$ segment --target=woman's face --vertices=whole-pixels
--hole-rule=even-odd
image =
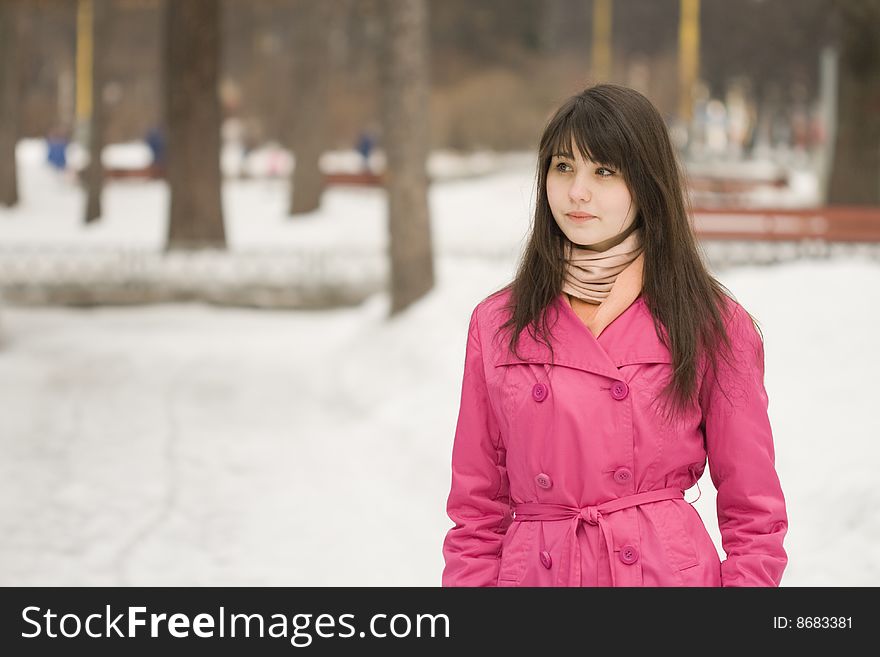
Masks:
[[[572,148],[573,153],[558,153],[553,155],[547,174],[546,188],[549,205],[556,223],[571,242],[601,251],[614,243],[613,238],[627,228],[635,220],[637,209],[621,173],[610,167],[582,158],[577,149]]]

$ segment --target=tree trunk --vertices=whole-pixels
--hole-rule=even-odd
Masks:
[[[105,127],[103,95],[103,89],[105,82],[105,52],[109,37],[107,33],[107,25],[110,0],[92,0],[92,72],[91,115],[89,119],[89,163],[84,176],[87,196],[85,214],[85,223],[92,223],[102,216],[101,198],[105,175],[101,157],[105,142]]]
[[[319,159],[326,145],[326,133],[328,97],[328,80],[331,70],[332,55],[330,46],[331,24],[338,14],[338,8],[335,2],[315,2],[311,0],[300,0],[296,5],[293,52],[293,68],[294,72],[293,89],[293,123],[290,140],[295,160],[295,165],[291,177],[289,215],[312,212],[319,207],[323,186],[323,178],[319,165]]]
[[[537,23],[537,36],[538,44],[541,54],[555,54],[559,52],[564,44],[562,34],[567,21],[572,20],[571,3],[566,0],[547,0],[540,6]]]
[[[880,41],[877,37],[880,32],[880,0],[840,0],[836,4],[841,21],[841,45],[836,140],[828,193],[828,204],[880,205]]]
[[[220,42],[220,13],[219,0],[189,0],[181,2],[175,0],[166,4],[166,116],[168,124],[167,177],[170,194],[168,249],[209,248],[226,248],[221,196],[220,145],[220,109],[218,93]]]
[[[9,207],[17,205],[19,200],[16,159],[16,146],[19,134],[20,79],[19,58],[20,43],[19,36],[20,14],[22,8],[19,0],[0,0],[0,204]]]
[[[391,314],[396,315],[434,287],[433,259],[427,198],[428,114],[429,107],[427,6],[425,0],[382,0],[385,36],[382,89],[383,103],[383,137],[386,156],[386,185],[388,201],[391,284]]]

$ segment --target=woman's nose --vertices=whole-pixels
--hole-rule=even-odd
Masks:
[[[569,192],[570,199],[573,201],[589,201],[591,198],[591,191],[588,184],[585,180],[576,178],[572,183]]]

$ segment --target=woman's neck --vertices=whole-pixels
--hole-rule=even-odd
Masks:
[[[614,247],[621,243],[633,232],[638,229],[637,221],[633,221],[628,227],[619,233],[601,242],[590,245],[579,245],[583,248],[587,248],[594,251],[602,252]]]

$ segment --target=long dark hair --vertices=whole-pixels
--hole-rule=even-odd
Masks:
[[[511,330],[508,348],[515,355],[519,335],[527,327],[533,338],[544,342],[553,354],[546,310],[562,290],[565,270],[564,248],[567,238],[553,219],[546,192],[547,171],[554,153],[567,152],[574,143],[583,157],[610,166],[621,172],[638,209],[634,224],[641,229],[644,258],[642,295],[652,316],[656,334],[672,355],[673,373],[660,395],[668,402],[672,399],[673,415],[695,401],[701,358],[716,372],[719,354],[728,362],[731,346],[725,325],[725,297],[734,298],[730,291],[713,277],[704,264],[691,225],[682,174],[663,119],[652,103],[638,91],[618,85],[599,83],[566,100],[549,121],[540,140],[537,165],[537,195],[534,218],[527,244],[513,281],[491,296],[512,291],[505,310],[511,315],[498,331]]]

